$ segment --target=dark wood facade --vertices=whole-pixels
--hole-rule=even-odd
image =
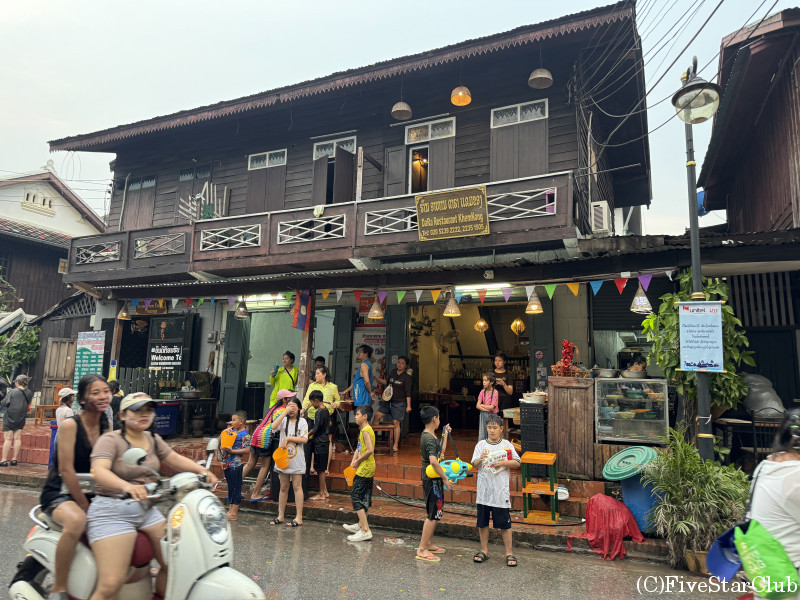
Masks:
[[[12,303],[11,310],[22,308],[27,314],[38,315],[47,310],[70,294],[62,275],[58,273],[59,259],[67,259],[68,251],[64,248],[28,242],[16,237],[0,236],[0,254],[3,264],[2,276],[16,289],[16,295],[21,301]]]

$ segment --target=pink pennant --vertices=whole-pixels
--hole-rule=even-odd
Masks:
[[[643,274],[638,277],[639,281],[642,285],[643,288],[645,292],[647,291],[652,278],[652,274]]]
[[[377,295],[378,295],[378,298],[379,304],[383,305],[385,300],[388,293],[387,291],[379,291]]]
[[[506,288],[502,288],[502,294],[506,302],[508,301],[511,296],[513,292],[513,288],[511,287],[504,287]]]
[[[233,308],[235,301],[235,297],[227,297],[227,300],[230,308]]]

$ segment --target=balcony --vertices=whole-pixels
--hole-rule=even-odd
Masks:
[[[525,246],[576,237],[571,173],[566,172],[486,184],[490,235],[423,242],[418,241],[415,201],[413,194],[325,206],[321,214],[312,207],[198,221],[188,225],[122,232],[72,239],[68,281],[106,281],[110,278],[129,281],[177,281],[187,278],[189,272],[205,272],[222,276],[277,272],[289,270],[317,270],[350,267],[349,258],[389,259],[413,255]]]

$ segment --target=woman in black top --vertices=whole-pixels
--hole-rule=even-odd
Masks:
[[[18,375],[14,381],[14,388],[8,391],[2,402],[2,407],[7,407],[3,419],[4,444],[2,450],[2,459],[0,467],[9,467],[8,457],[13,447],[13,457],[10,463],[11,467],[17,465],[22,441],[21,434],[26,422],[29,406],[34,395],[27,387],[30,378],[24,375]]]
[[[498,352],[494,358],[494,373],[496,377],[495,388],[498,392],[498,396],[499,410],[501,411],[519,406],[519,400],[514,397],[514,381],[512,376],[505,368],[507,357],[503,352]]]
[[[75,549],[85,529],[89,500],[82,490],[77,477],[77,473],[89,473],[91,469],[90,456],[95,442],[108,428],[108,419],[102,418],[111,398],[111,391],[105,378],[97,374],[87,374],[79,380],[77,399],[82,408],[81,413],[64,421],[58,431],[56,452],[40,497],[41,508],[63,528],[56,550],[54,580],[51,590],[51,598],[58,600],[67,600],[66,588],[69,569],[75,553]],[[70,493],[62,493],[62,483]]]

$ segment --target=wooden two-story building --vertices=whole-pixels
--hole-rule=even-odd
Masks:
[[[577,239],[614,233],[614,210],[636,215],[651,199],[643,61],[633,2],[626,1],[511,31],[367,66],[233,100],[51,142],[52,151],[114,152],[114,187],[106,233],[72,240],[67,281],[106,300],[235,297],[299,289],[388,290],[437,289],[481,282],[496,269],[496,282],[531,283],[559,280],[559,262],[577,256]],[[421,241],[415,199],[428,193],[485,186],[489,235]],[[347,384],[352,338],[346,343],[356,320],[353,300],[317,296],[319,310],[338,307],[331,351],[337,383]],[[409,353],[409,294],[399,304],[389,297],[387,356]],[[217,339],[227,301],[192,309],[209,317],[198,339]],[[215,367],[234,388],[244,375],[241,368]],[[511,348],[497,339],[481,352]],[[229,334],[225,345],[228,358],[237,355]],[[113,304],[105,316],[113,317],[120,304]],[[435,373],[430,386],[442,387]],[[181,312],[182,300],[169,311]],[[263,366],[273,366],[274,353]]]

